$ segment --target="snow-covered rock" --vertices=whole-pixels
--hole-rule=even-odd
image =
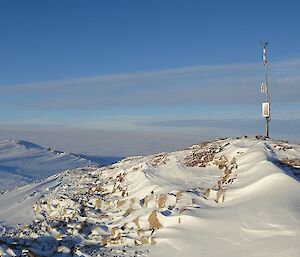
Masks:
[[[2,225],[0,240],[0,251],[5,252],[6,256],[19,256],[29,254],[34,256],[164,256],[249,257],[253,256],[288,257],[300,256],[300,186],[298,177],[300,154],[300,146],[292,145],[281,141],[242,138],[238,139],[223,139],[194,145],[184,150],[171,153],[165,153],[144,157],[130,157],[110,166],[99,168],[93,167],[60,173],[43,181],[10,191],[0,196],[0,220]]]

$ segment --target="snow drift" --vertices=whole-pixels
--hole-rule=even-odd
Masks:
[[[0,242],[0,255],[7,256],[29,255],[34,256],[170,256],[241,257],[245,256],[295,257],[300,256],[300,185],[298,179],[300,152],[300,147],[281,141],[240,138],[238,139],[224,139],[193,145],[187,149],[171,153],[165,153],[144,157],[131,157],[107,167],[79,169],[75,172],[66,171],[38,183],[28,185],[4,194],[0,196],[0,220],[2,224]]]

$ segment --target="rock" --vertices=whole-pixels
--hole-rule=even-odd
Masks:
[[[164,208],[165,206],[166,201],[167,199],[167,195],[163,194],[162,194],[158,196],[157,201],[157,207],[160,208]]]
[[[58,247],[56,251],[59,253],[70,253],[71,251],[71,249],[66,246],[61,245],[61,246]]]
[[[157,212],[155,210],[149,215],[148,220],[148,221],[150,225],[150,229],[156,230],[162,228],[163,226],[159,221],[157,217]]]

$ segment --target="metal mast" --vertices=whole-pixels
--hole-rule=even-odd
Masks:
[[[265,94],[265,99],[267,100],[263,103],[262,104],[262,115],[265,119],[265,137],[268,138],[269,138],[269,130],[270,114],[270,110],[269,93],[268,74],[267,54],[267,47],[268,43],[266,42],[261,42],[262,47],[263,47],[262,51],[264,68],[264,81],[261,86],[261,92]]]

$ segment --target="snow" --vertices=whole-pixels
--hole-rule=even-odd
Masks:
[[[19,224],[23,224],[30,223],[34,218],[33,206],[35,202],[39,199],[51,189],[55,188],[57,186],[61,183],[61,179],[59,175],[55,175],[42,181],[26,185],[15,190],[2,194],[0,198],[0,217],[1,215],[0,221],[3,225],[7,225],[9,227],[14,227]]]
[[[244,138],[224,139],[194,145],[181,151],[147,156],[130,157],[110,166],[100,168],[94,167],[66,171],[41,181],[18,188],[0,195],[0,252],[4,256],[25,256],[30,253],[41,256],[202,256],[210,257],[221,256],[241,257],[245,256],[296,257],[300,256],[300,188],[297,163],[300,159],[300,147],[281,141]]]
[[[44,148],[35,144],[29,142],[16,140],[6,140],[0,142],[0,191],[14,188],[18,185],[20,185],[37,180],[44,179],[58,172],[70,169],[91,165],[94,163],[76,155]]]

